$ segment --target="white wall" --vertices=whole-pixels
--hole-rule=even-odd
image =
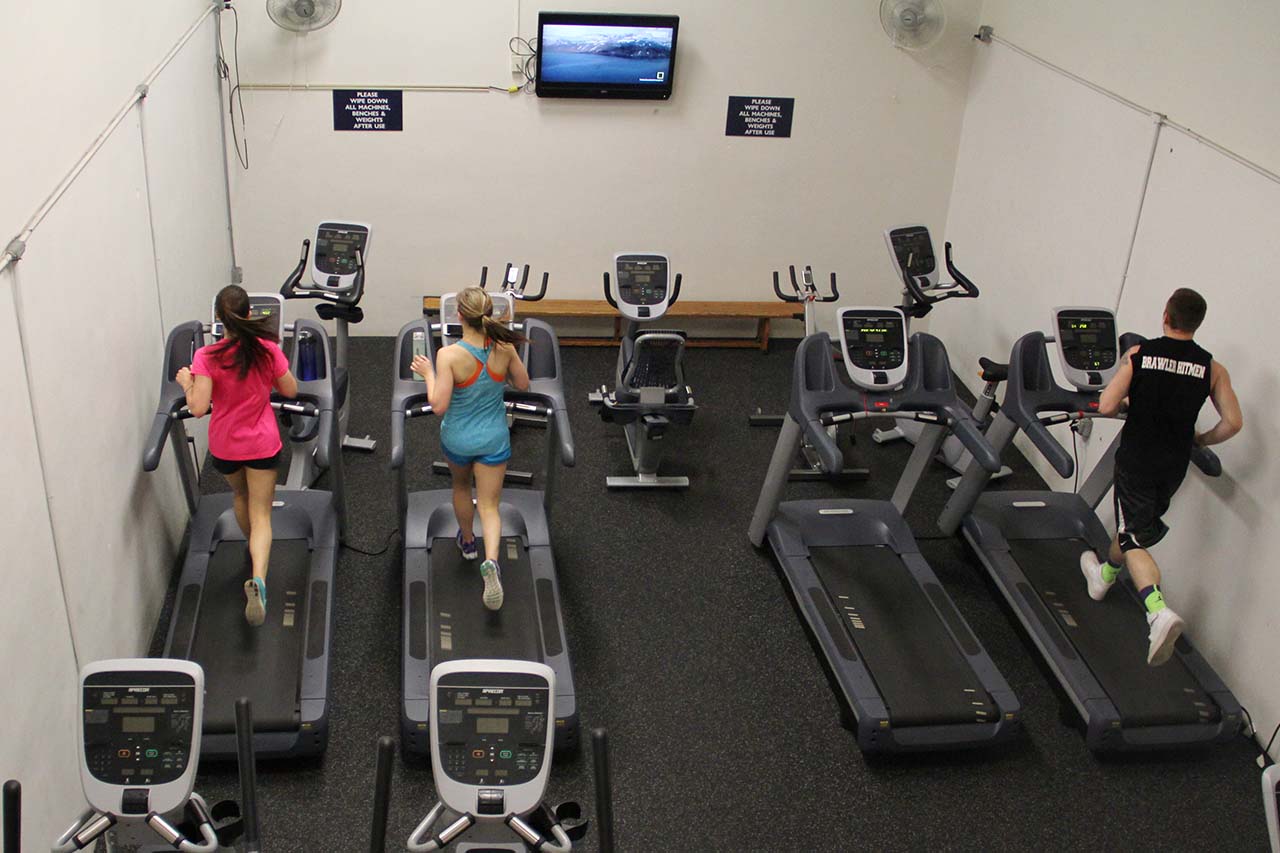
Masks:
[[[881,301],[899,291],[880,234],[885,226],[918,219],[940,228],[948,201],[978,0],[951,3],[952,26],[941,50],[923,59],[893,48],[881,30],[874,5],[827,1],[789,5],[736,3],[729,0],[593,0],[560,7],[673,12],[681,16],[674,98],[667,102],[565,101],[499,93],[405,93],[403,133],[334,133],[329,91],[246,92],[251,168],[232,167],[237,249],[249,284],[274,289],[295,263],[298,244],[322,217],[343,215],[374,224],[362,334],[390,334],[419,309],[419,297],[474,282],[481,265],[517,260],[551,272],[555,297],[596,299],[612,252],[629,248],[659,248],[671,253],[690,299],[772,299],[770,272],[791,262],[838,270],[850,299]],[[245,83],[441,84],[510,84],[508,49],[517,3],[398,2],[347,5],[332,26],[304,37],[282,34],[252,5],[242,8],[241,69]],[[729,95],[795,97],[792,139],[742,139],[723,136]],[[520,21],[524,36],[536,32],[536,6],[526,3]]]
[[[1067,303],[1118,306],[1121,328],[1157,336],[1163,303],[1175,286],[1195,286],[1209,299],[1210,313],[1199,339],[1232,369],[1246,412],[1246,432],[1220,449],[1227,474],[1210,482],[1193,469],[1168,518],[1174,531],[1155,553],[1164,570],[1169,601],[1189,618],[1196,642],[1266,732],[1280,719],[1280,689],[1266,660],[1274,641],[1274,620],[1265,605],[1280,591],[1272,571],[1280,539],[1264,518],[1276,501],[1280,470],[1267,450],[1280,438],[1268,417],[1277,387],[1268,321],[1276,312],[1276,234],[1280,229],[1280,185],[1171,127],[1160,128],[1148,188],[1141,191],[1157,130],[1150,114],[1129,108],[998,43],[980,49],[974,66],[946,228],[964,268],[983,288],[983,299],[934,311],[934,329],[946,339],[954,362],[964,368],[979,354],[1005,355],[1019,333],[1046,326],[1051,307]],[[1270,93],[1280,81],[1280,63],[1274,51],[1249,48],[1275,32],[1276,7],[1256,3],[1178,4],[1141,0],[1127,5],[986,0],[981,20],[1011,42],[1261,163],[1274,170],[1280,165]],[[1083,477],[1116,427],[1102,423],[1081,450]],[[1055,488],[1069,489],[1025,443],[1019,444]],[[1142,212],[1127,280],[1121,288],[1140,201]],[[1201,426],[1213,423],[1212,407],[1206,407]],[[959,374],[976,386],[970,370]]]
[[[0,562],[6,617],[0,620],[0,664],[9,679],[0,697],[0,717],[8,721],[0,745],[0,778],[18,777],[24,784],[25,835],[33,849],[45,844],[74,819],[80,798],[75,745],[76,663],[146,653],[187,516],[172,459],[153,475],[142,474],[139,456],[155,409],[166,327],[183,318],[206,315],[213,289],[229,280],[231,262],[217,80],[214,70],[215,18],[209,17],[152,86],[145,103],[133,108],[30,238],[24,257],[0,276],[0,393],[8,404],[0,414],[5,453],[0,465],[0,536],[8,558]],[[54,2],[5,9],[10,38],[0,59],[0,78],[10,84],[11,105],[0,168],[0,241],[7,242],[27,221],[147,75],[209,6],[204,0],[106,5]]]
[[[0,80],[4,80],[6,126],[0,168],[0,229],[4,242],[16,234],[133,91],[208,4],[207,0],[133,0],[127,3],[87,3],[82,0],[42,0],[36,4],[7,0],[0,6],[7,36],[0,58]]]
[[[996,34],[1082,77],[1163,113],[1274,171],[1280,171],[1280,110],[1275,109],[1275,92],[1280,89],[1280,55],[1275,46],[1280,27],[1280,5],[1272,0],[1177,0],[1131,0],[1122,4],[1106,0],[984,0],[981,23],[994,26]]]
[[[1171,602],[1193,627],[1198,642],[1268,735],[1280,716],[1280,687],[1272,661],[1276,628],[1274,602],[1280,599],[1280,535],[1269,521],[1280,502],[1280,424],[1276,418],[1280,373],[1273,354],[1280,300],[1276,270],[1280,268],[1280,183],[1271,182],[1174,130],[1163,132],[1129,278],[1120,307],[1119,324],[1152,335],[1158,334],[1162,307],[1173,287],[1190,286],[1202,292],[1210,309],[1197,339],[1229,369],[1245,413],[1245,430],[1216,449],[1224,465],[1224,477],[1213,481],[1192,471],[1167,520],[1173,531],[1155,554],[1163,567]],[[1207,405],[1198,424],[1203,431],[1217,422],[1217,414]]]
[[[0,436],[4,436],[5,452],[0,454],[0,482],[4,483],[0,530],[5,556],[0,562],[0,581],[5,591],[5,617],[0,619],[0,670],[6,674],[6,689],[0,691],[0,718],[5,721],[0,743],[0,781],[17,777],[24,785],[23,809],[30,849],[37,849],[53,840],[53,827],[70,823],[76,814],[66,806],[77,801],[78,787],[75,740],[76,666],[54,556],[54,544],[48,517],[12,293],[13,277],[9,271],[0,273],[0,400]]]

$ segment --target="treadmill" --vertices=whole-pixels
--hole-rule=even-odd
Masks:
[[[1104,554],[1112,539],[1093,511],[1112,487],[1118,433],[1078,492],[1036,491],[983,491],[989,476],[971,465],[939,518],[939,527],[949,535],[963,525],[963,533],[1041,654],[1084,725],[1087,746],[1096,752],[1169,748],[1232,740],[1243,721],[1239,703],[1184,633],[1177,642],[1175,655],[1160,668],[1146,664],[1147,628],[1136,589],[1126,574],[1102,603],[1091,600],[1079,568],[1079,555],[1089,548]],[[1119,354],[1142,339],[1136,336],[1118,342],[1114,313],[1104,308],[1064,307],[1053,310],[1053,338],[1036,330],[1017,339],[1010,357],[1005,402],[986,432],[990,444],[1002,454],[1020,429],[1063,478],[1076,470],[1072,457],[1048,431],[1046,426],[1097,418],[1100,393],[1117,369]],[[1215,476],[1222,470],[1215,455],[1202,447],[1192,459],[1207,474]],[[1061,387],[1054,378],[1047,344],[1055,342],[1063,372],[1072,389]]]
[[[1011,738],[1022,727],[1019,702],[925,561],[902,514],[920,478],[948,433],[956,435],[979,463],[995,473],[1000,467],[995,451],[985,442],[968,408],[958,399],[945,349],[939,339],[922,332],[906,338],[906,318],[900,308],[843,308],[837,312],[844,360],[853,388],[838,380],[827,333],[806,336],[798,348],[793,373],[791,401],[752,520],[749,538],[758,547],[768,542],[838,690],[845,725],[856,733],[859,747],[866,752],[905,752],[975,747]],[[827,426],[868,417],[889,417],[919,422],[926,426],[889,501],[836,499],[779,502],[802,434],[817,448],[825,470],[838,470],[844,459]]]
[[[315,440],[317,465],[328,470],[330,491],[277,489],[272,512],[273,543],[271,551],[266,622],[255,628],[245,622],[243,584],[250,574],[247,542],[234,516],[231,492],[200,495],[198,471],[184,421],[190,417],[183,390],[173,379],[180,367],[189,366],[195,351],[220,333],[216,323],[208,327],[194,320],[171,330],[166,345],[159,404],[144,452],[143,470],[155,471],[167,444],[171,447],[191,515],[187,548],[163,652],[164,657],[196,661],[205,672],[206,694],[201,756],[206,759],[230,759],[236,756],[234,700],[247,695],[254,709],[253,742],[258,755],[269,758],[314,755],[324,752],[328,737],[329,660],[334,576],[339,544],[346,534],[344,482],[333,382],[333,354],[323,327],[317,321],[298,319],[291,327],[295,339],[292,368],[297,371],[299,337],[310,336],[320,341],[317,379],[300,382],[296,401],[273,398],[272,407],[308,425],[305,431],[286,430],[290,441]],[[279,331],[284,331],[281,295],[250,293],[251,315],[281,317]]]
[[[500,611],[483,608],[478,562],[463,560],[455,541],[458,530],[450,488],[408,492],[405,452],[405,421],[431,414],[424,381],[409,369],[414,354],[431,354],[459,333],[455,294],[442,295],[440,322],[425,318],[405,324],[397,335],[391,414],[391,467],[396,473],[403,546],[402,748],[411,754],[430,755],[430,677],[433,667],[444,661],[482,658],[524,660],[549,665],[555,674],[555,749],[572,751],[579,739],[578,711],[570,659],[567,648],[547,512],[554,490],[557,460],[566,467],[574,465],[574,448],[565,401],[558,338],[549,325],[534,318],[511,324],[529,339],[521,354],[531,378],[529,391],[505,390],[508,413],[546,417],[547,449],[544,489],[504,489],[500,506],[504,536],[500,556],[505,600]],[[422,470],[430,471],[424,454]]]

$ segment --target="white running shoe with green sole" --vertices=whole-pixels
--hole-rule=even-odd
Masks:
[[[1170,608],[1166,607],[1155,613],[1147,613],[1147,620],[1149,627],[1149,644],[1148,665],[1159,666],[1167,662],[1173,654],[1177,640],[1185,628],[1185,621]]]
[[[480,567],[480,572],[484,582],[483,603],[486,608],[496,611],[503,607],[504,595],[500,574],[500,568],[496,562],[489,560],[485,560]]]
[[[246,598],[245,617],[249,625],[256,627],[264,624],[266,612],[266,593],[264,581],[255,577],[245,582],[244,589]]]

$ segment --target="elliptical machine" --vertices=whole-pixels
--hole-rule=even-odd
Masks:
[[[550,807],[542,803],[551,771],[556,713],[556,675],[550,667],[536,662],[500,659],[462,659],[437,664],[430,673],[430,748],[433,778],[439,800],[411,833],[405,847],[414,853],[441,850],[456,842],[458,852],[490,853],[540,851],[568,853],[586,834],[589,825],[576,801]],[[381,853],[385,848],[394,746],[389,736],[379,741],[371,853]],[[600,850],[613,851],[612,820],[605,733],[596,729],[592,737],[596,771],[596,793],[600,819]]]
[[[819,454],[806,435],[802,439],[796,462],[787,479],[794,481],[825,480],[865,480],[869,473],[866,467],[857,464],[853,449],[854,441],[850,422],[828,427],[828,432],[841,449],[845,463],[840,470],[829,474],[824,472]],[[836,272],[830,272],[830,295],[824,297],[817,288],[811,266],[806,265],[802,272],[802,283],[797,281],[795,265],[789,267],[790,282],[794,295],[787,295],[780,289],[780,273],[773,271],[773,287],[776,297],[785,303],[802,303],[806,338],[818,332],[815,307],[817,303],[832,303],[839,299]],[[749,416],[749,426],[781,427],[786,415],[766,415],[758,412]]]
[[[359,305],[365,286],[365,263],[370,233],[370,225],[340,221],[323,221],[316,228],[314,261],[309,265],[310,281],[302,281],[308,267],[311,239],[304,239],[298,263],[279,289],[285,299],[317,299],[316,312],[321,320],[336,320],[336,350],[334,384],[341,447],[371,452],[377,447],[370,435],[355,439],[347,434],[349,416],[348,325],[363,321],[363,312]],[[314,440],[294,440],[285,489],[296,490],[309,489],[323,472],[315,458],[318,449]],[[298,360],[300,381],[319,379],[319,343],[311,336],[302,336],[295,341],[301,349]],[[291,427],[291,439],[315,431],[306,418],[298,418]]]
[[[692,389],[685,383],[682,362],[687,335],[679,330],[642,328],[639,323],[659,319],[679,298],[682,276],[677,272],[669,289],[669,258],[658,253],[619,253],[613,257],[617,281],[617,299],[613,295],[609,272],[603,274],[603,288],[606,301],[625,318],[613,391],[604,386],[588,395],[590,404],[598,405],[603,421],[623,424],[635,476],[607,476],[606,483],[609,488],[651,487],[686,488],[690,483],[688,476],[663,476],[658,474],[666,430],[673,424],[689,424],[696,410]]]
[[[109,837],[108,849],[154,853],[177,850],[194,853],[241,849],[249,853],[260,851],[249,700],[237,701],[238,759],[240,765],[242,809],[217,804],[212,810],[193,789],[199,763],[205,680],[200,666],[190,661],[171,659],[119,659],[88,664],[81,670],[78,695],[80,706],[78,736],[81,783],[89,808],[52,844],[55,853],[93,848],[99,836]],[[225,810],[244,818],[215,829],[215,814]],[[243,848],[234,844],[243,834]]]
[[[887,229],[884,233],[887,247],[904,284],[902,309],[909,320],[925,317],[938,302],[953,298],[978,298],[979,290],[952,262],[952,245],[949,241],[944,243],[946,269],[954,279],[951,283],[941,281],[931,238],[926,225],[912,225]],[[972,411],[974,419],[984,428],[989,423],[998,386],[1007,379],[1007,366],[985,358],[980,358],[980,376],[986,384]],[[960,475],[968,466],[971,456],[955,436],[947,436],[936,458]],[[918,442],[924,428],[920,423],[902,422],[890,429],[875,430],[872,437],[879,444],[903,438],[914,445]],[[990,479],[997,479],[1010,475],[1011,468],[1004,466]],[[957,476],[946,481],[953,490],[961,479]]]

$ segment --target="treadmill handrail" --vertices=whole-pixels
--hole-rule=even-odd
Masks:
[[[158,403],[152,427],[143,451],[143,470],[150,473],[157,468],[174,422],[172,415],[186,405],[185,392],[174,378],[181,367],[189,367],[195,351],[204,345],[204,327],[202,322],[193,320],[175,326],[167,336]]]
[[[1098,415],[1100,392],[1087,392],[1061,387],[1053,375],[1047,348],[1047,338],[1042,331],[1033,331],[1022,336],[1015,342],[1010,355],[1005,397],[1001,409],[1022,431],[1062,478],[1070,477],[1076,469],[1071,455],[1050,433],[1040,417],[1043,412],[1079,413],[1089,416]]]
[[[405,348],[412,345],[412,332],[419,331],[429,338],[432,332],[430,325],[425,319],[417,319],[403,326],[397,336],[394,383],[391,404],[391,470],[403,468],[405,453],[405,421],[408,410],[427,405],[428,397],[423,379],[416,374],[406,377],[399,374],[400,366],[406,354]],[[532,380],[529,390],[521,391],[509,386],[504,389],[504,401],[510,406],[535,406],[555,423],[560,462],[565,468],[575,465],[576,455],[566,405],[562,394],[557,395],[549,385],[541,385],[541,380]],[[531,319],[528,326],[542,326],[549,335],[547,346],[558,349],[558,341],[547,325]],[[417,415],[425,414],[429,411],[418,411]],[[559,369],[558,358],[555,366]]]
[[[824,419],[835,413],[875,417],[912,417],[917,420],[931,420],[950,429],[971,453],[981,467],[993,473],[1001,469],[999,456],[983,435],[970,410],[959,398],[955,389],[945,348],[938,338],[923,332],[914,333],[909,341],[908,376],[902,386],[878,394],[848,387],[837,380],[829,334],[821,331],[804,339],[797,351],[793,369],[791,415],[802,427],[810,442],[818,452],[823,470],[830,473],[843,468],[843,453],[836,441],[827,431]]]

